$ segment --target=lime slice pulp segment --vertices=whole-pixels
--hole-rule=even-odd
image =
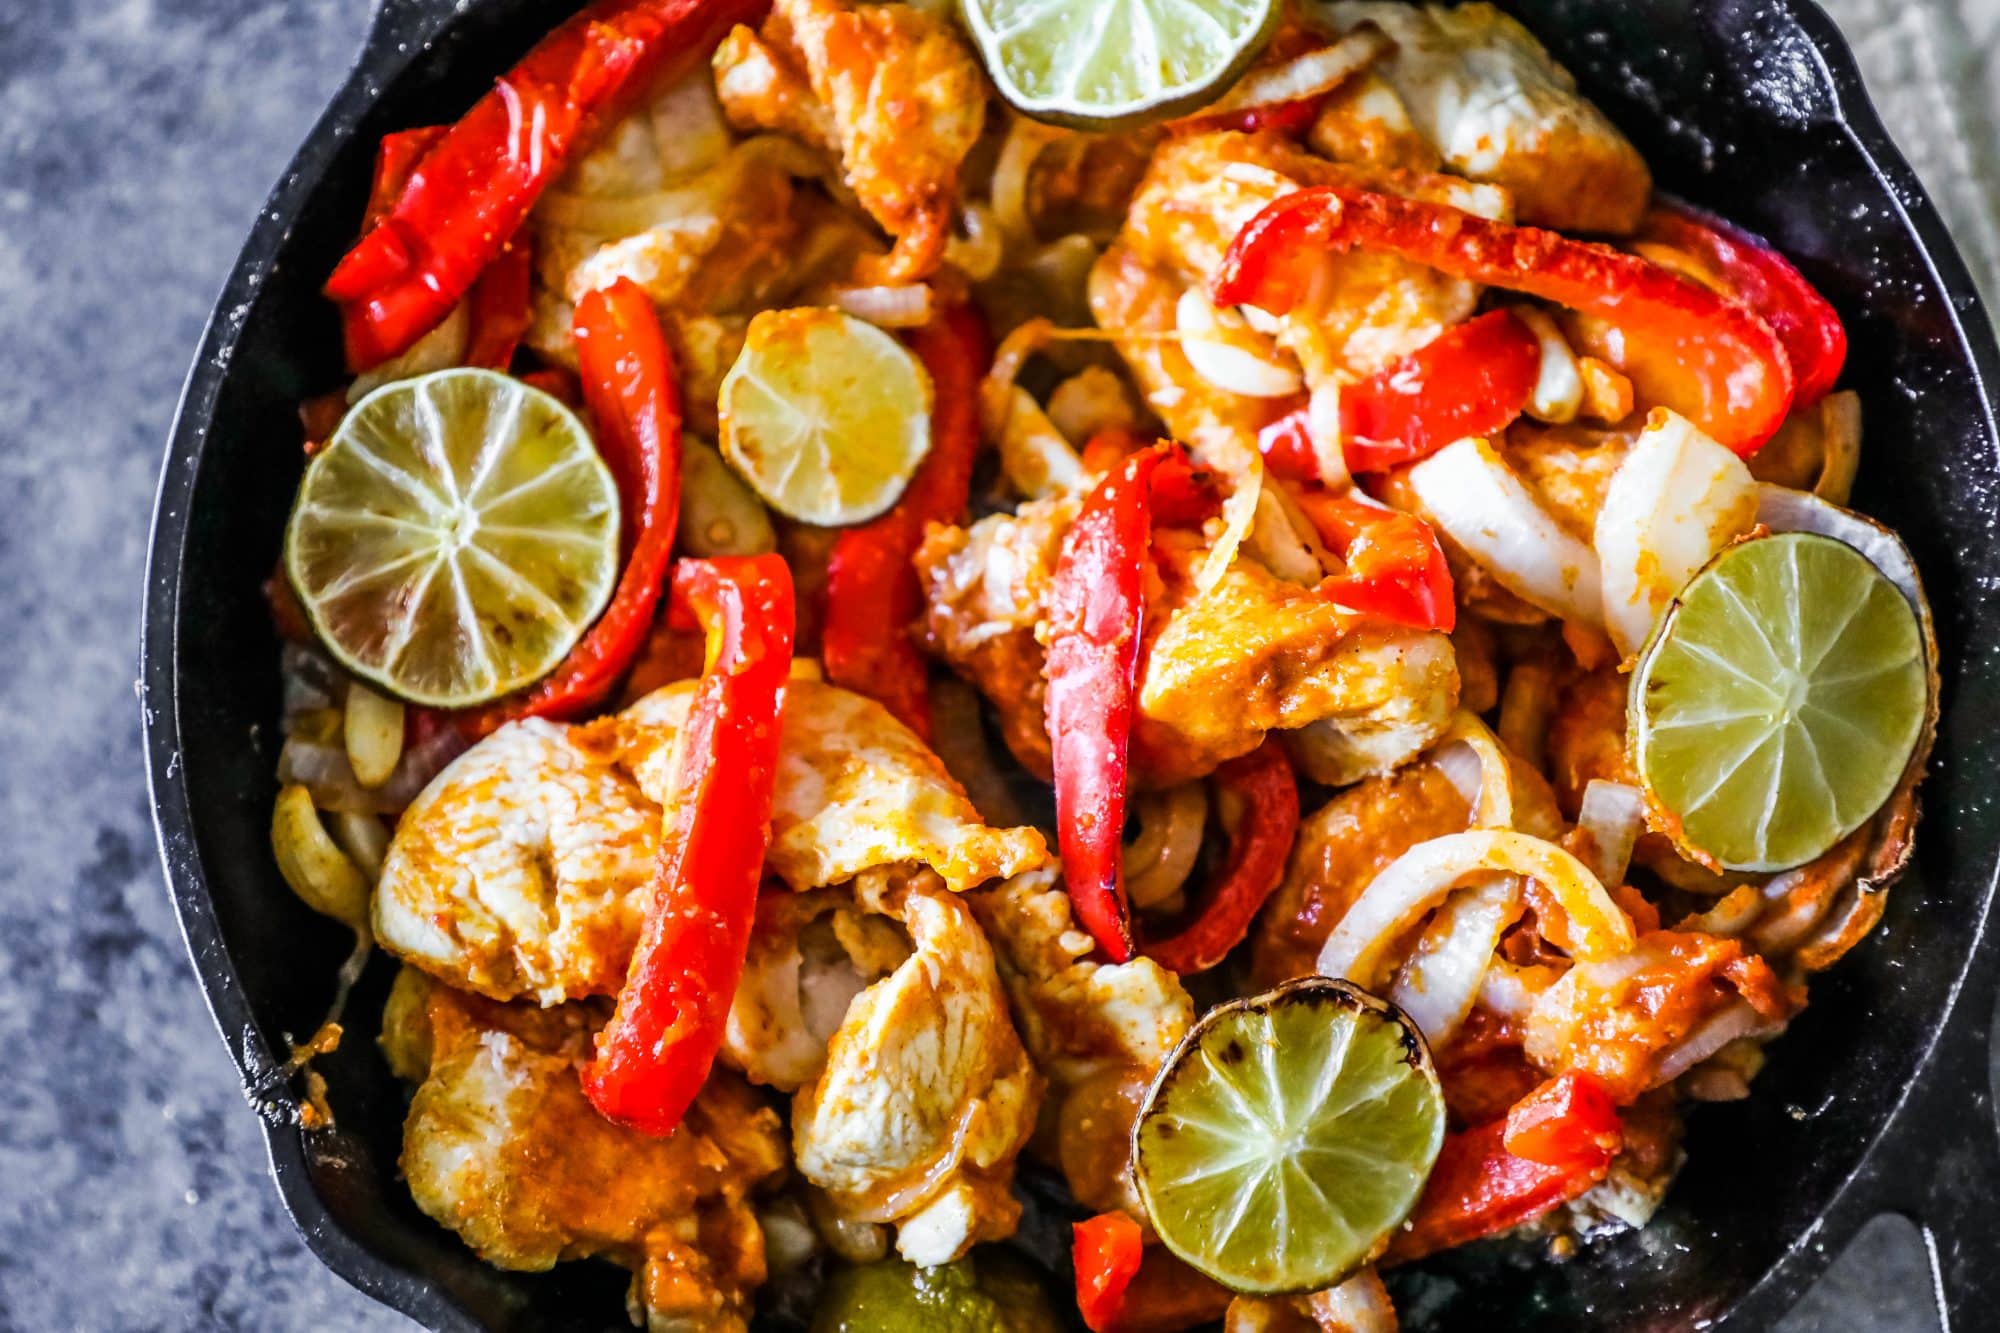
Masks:
[[[1863,554],[1832,538],[1797,531],[1759,538],[1728,548],[1694,578],[1662,619],[1633,674],[1627,704],[1636,766],[1653,799],[1679,820],[1679,838],[1689,847],[1731,870],[1775,871],[1807,863],[1861,826],[1892,794],[1923,731],[1928,695],[1924,647],[1916,614],[1905,596]]]
[[[930,446],[931,384],[918,359],[890,334],[841,312],[815,307],[762,312],[750,322],[741,353],[724,379],[719,396],[722,453],[766,503],[795,519],[823,526],[853,524],[877,516],[895,503]]]
[[[607,603],[619,573],[619,504],[616,486],[581,421],[558,400],[510,377],[481,369],[453,369],[385,385],[357,404],[307,469],[294,504],[285,544],[286,571],[324,646],[349,670],[403,699],[438,707],[464,707],[519,689],[555,667]]]
[[[1096,129],[1110,129],[1179,114],[1212,99],[1241,72],[1272,34],[1280,12],[1276,0],[962,0],[963,13],[990,75],[1006,100],[1029,116]]]
[[[1368,1260],[1377,1245],[1415,1207],[1442,1144],[1446,1117],[1437,1078],[1421,1036],[1397,1010],[1345,981],[1312,976],[1210,1011],[1187,1034],[1149,1090],[1133,1135],[1135,1177],[1153,1225],[1164,1243],[1185,1261],[1234,1290],[1263,1293],[1312,1291],[1335,1285]]]

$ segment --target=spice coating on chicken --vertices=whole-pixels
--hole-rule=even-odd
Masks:
[[[694,693],[692,681],[659,689],[621,714],[569,729],[539,719],[508,725],[463,754],[422,793],[400,820],[373,903],[375,933],[387,950],[450,984],[501,1000],[531,995],[542,1003],[615,992],[624,980],[653,880],[673,741]],[[843,882],[876,867],[933,868],[955,891],[1038,867],[1049,855],[1038,831],[988,828],[939,760],[877,703],[836,687],[800,679],[788,686],[766,869],[799,891]]]
[[[1637,150],[1592,103],[1577,93],[1573,79],[1525,28],[1490,4],[1416,5],[1368,0],[1335,0],[1325,11],[1343,32],[1367,22],[1381,28],[1397,45],[1377,68],[1405,103],[1412,119],[1451,169],[1470,178],[1502,185],[1513,193],[1522,221],[1576,231],[1624,233],[1636,227],[1651,195],[1651,175]]]
[[[750,1193],[784,1168],[784,1148],[778,1116],[729,1074],[710,1079],[678,1133],[657,1139],[614,1125],[597,1114],[583,1095],[575,1065],[587,1052],[593,1017],[573,1007],[548,1011],[499,1006],[435,986],[428,1002],[432,1058],[406,1122],[401,1166],[420,1209],[461,1236],[484,1260],[504,1268],[541,1271],[562,1260],[601,1255],[634,1271],[633,1303],[656,1333],[686,1329],[742,1330],[748,1326],[749,1296],[765,1273],[762,1236],[748,1202]]]
[[[1011,1235],[1020,1213],[1010,1188],[1013,1162],[1034,1124],[1042,1085],[1012,1025],[990,946],[960,897],[918,886],[903,894],[901,916],[914,950],[909,959],[854,1000],[827,1053],[825,1072],[799,1092],[793,1108],[793,1149],[798,1168],[850,1220],[896,1223],[902,1257],[923,1265],[950,1262],[977,1242]]]
[[[777,0],[759,35],[739,27],[724,43],[714,59],[719,96],[733,124],[785,131],[839,155],[847,188],[873,219],[897,241],[890,256],[864,265],[863,282],[913,282],[933,274],[941,261],[958,195],[958,170],[983,129],[987,89],[978,63],[946,20],[902,3],[848,5],[836,0]]]

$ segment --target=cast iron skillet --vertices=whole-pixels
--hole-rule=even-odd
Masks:
[[[1853,62],[1830,21],[1806,0],[1517,0],[1513,6],[1645,152],[1662,185],[1775,238],[1841,311],[1853,341],[1846,380],[1865,400],[1867,446],[1857,495],[1911,544],[1931,592],[1945,652],[1944,722],[1913,866],[1873,938],[1824,978],[1745,1103],[1702,1109],[1691,1118],[1690,1163],[1653,1226],[1556,1266],[1519,1247],[1483,1246],[1395,1279],[1407,1326],[1418,1329],[1755,1330],[1771,1325],[1868,1217],[1894,1209],[1923,1225],[1946,1318],[1957,1328],[1991,1327],[2000,1303],[2000,1160],[1987,1058],[2000,961],[1987,941],[2000,829],[1993,791],[2000,774],[2000,544],[1993,540],[2000,356],[1965,269],[1937,215],[1870,109]],[[148,768],[167,879],[212,1012],[261,1114],[276,1184],[312,1251],[355,1286],[437,1330],[621,1328],[621,1272],[575,1263],[544,1276],[500,1273],[418,1213],[396,1175],[403,1095],[367,1040],[391,971],[378,959],[354,999],[352,1039],[325,1069],[340,1127],[309,1137],[289,1125],[290,1092],[272,1077],[273,1053],[318,1024],[347,938],[285,891],[267,850],[279,708],[276,647],[257,585],[273,565],[301,461],[294,405],[340,377],[336,320],[316,289],[353,234],[380,134],[453,117],[573,4],[540,0],[386,0],[359,63],[269,200],[218,303],[186,387],[160,482],[147,588],[142,670]]]

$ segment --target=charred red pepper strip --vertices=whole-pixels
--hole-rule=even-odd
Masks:
[[[580,1071],[584,1093],[606,1119],[658,1137],[672,1133],[709,1074],[743,969],[770,832],[770,816],[780,738],[779,718],[792,655],[794,608],[789,570],[779,555],[681,561],[674,572],[672,614],[676,623],[698,623],[708,639],[704,670],[676,745],[653,895],[615,1012],[597,1038],[594,1058]]]
[[[1246,936],[1257,912],[1281,880],[1299,827],[1300,805],[1296,780],[1282,745],[1269,739],[1256,750],[1220,765],[1213,778],[1219,794],[1240,804],[1241,814],[1231,834],[1221,881],[1205,893],[1194,920],[1169,938],[1144,942],[1143,952],[1174,972],[1185,975],[1213,968]]]
[[[968,504],[972,472],[979,446],[978,389],[991,357],[984,321],[972,306],[954,306],[912,335],[911,345],[929,373],[933,388],[932,447],[895,505],[885,515],[841,534],[829,556],[822,649],[825,671],[830,681],[874,698],[927,741],[931,737],[925,661],[909,633],[922,610],[922,592],[912,563],[927,524],[958,521]]]
[[[1790,261],[1759,237],[1681,201],[1658,200],[1641,225],[1638,240],[1662,244],[1692,257],[1727,289],[1727,293],[1761,317],[1785,345],[1795,380],[1795,402],[1801,407],[1817,403],[1833,387],[1843,367],[1848,344],[1844,328],[1835,310]]]
[[[1267,470],[1279,478],[1299,482],[1317,482],[1322,480],[1319,460],[1312,438],[1309,407],[1302,405],[1262,427],[1257,442]]]
[[[1518,418],[1534,389],[1540,370],[1540,345],[1533,332],[1516,315],[1497,310],[1448,329],[1432,341],[1341,393],[1342,451],[1351,472],[1376,472],[1421,459],[1463,437],[1492,435]]]
[[[584,395],[594,422],[599,449],[620,485],[631,544],[627,562],[610,605],[554,672],[523,693],[461,717],[461,728],[474,735],[486,735],[504,722],[530,716],[572,717],[602,702],[638,653],[654,620],[674,542],[680,493],[681,411],[672,357],[649,297],[627,278],[587,295],[577,305],[574,324]]]
[[[1424,1192],[1405,1228],[1394,1234],[1387,1257],[1394,1262],[1408,1262],[1517,1226],[1577,1197],[1602,1180],[1623,1139],[1604,1132],[1593,1103],[1572,1125],[1548,1116],[1546,1107],[1523,1113],[1523,1131],[1537,1148],[1559,1142],[1576,1150],[1563,1165],[1548,1165],[1510,1152],[1506,1143],[1513,1137],[1514,1115],[1447,1136]],[[1540,1088],[1523,1103],[1535,1103],[1546,1094]],[[1563,1094],[1547,1094],[1551,1105]]]
[[[1162,442],[1130,456],[1092,490],[1064,536],[1050,594],[1045,717],[1051,743],[1061,859],[1067,888],[1081,923],[1115,963],[1129,960],[1135,950],[1123,884],[1122,854],[1130,744],[1143,633],[1144,587],[1152,522],[1151,482],[1163,464],[1188,465],[1178,446]]]
[[[598,0],[545,37],[426,154],[392,208],[335,268],[324,291],[344,308],[348,360],[353,370],[365,370],[405,350],[447,314],[516,232],[545,187],[563,171],[579,146],[663,80],[703,59],[734,24],[753,22],[765,6],[761,0]]]
[[[1078,1309],[1087,1327],[1095,1333],[1104,1333],[1112,1326],[1125,1301],[1126,1290],[1139,1270],[1143,1248],[1143,1234],[1137,1222],[1124,1213],[1113,1211],[1073,1224],[1073,1261]]]
[[[1642,343],[1681,368],[1676,401],[1667,402],[1714,438],[1747,457],[1781,425],[1793,399],[1793,375],[1782,341],[1752,311],[1646,259],[1541,229],[1493,222],[1445,205],[1340,186],[1320,186],[1293,193],[1268,206],[1239,231],[1210,287],[1217,305],[1251,304],[1278,315],[1289,311],[1308,289],[1326,253],[1361,248],[1386,251],[1464,279],[1532,295],[1618,324],[1627,340]]]
[[[1584,1072],[1568,1071],[1540,1085],[1510,1109],[1505,1119],[1504,1146],[1512,1154],[1546,1166],[1593,1169],[1617,1153],[1623,1142],[1622,1124],[1609,1093],[1600,1082]]]
[[[532,247],[525,234],[510,241],[474,283],[467,297],[470,333],[464,360],[465,365],[507,371],[529,326],[531,310]]]
[[[1421,518],[1348,497],[1319,492],[1305,492],[1295,498],[1326,544],[1347,563],[1347,573],[1322,580],[1317,591],[1337,605],[1359,613],[1374,615],[1414,628],[1450,631],[1455,627],[1455,586],[1435,532]]]
[[[369,199],[365,209],[362,228],[364,232],[374,227],[394,206],[421,160],[449,132],[446,126],[429,126],[394,132],[384,136],[379,145]]]

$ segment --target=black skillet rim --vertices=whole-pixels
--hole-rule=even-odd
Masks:
[[[341,146],[353,135],[381,89],[433,43],[445,26],[421,0],[382,0],[371,31],[350,75],[309,134],[264,205],[216,304],[180,398],[159,484],[149,547],[140,650],[142,720],[149,791],[166,876],[184,939],[212,1017],[248,1087],[273,1064],[227,953],[194,842],[189,793],[179,758],[176,645],[189,498],[220,388],[230,373],[240,329],[225,313],[253,299],[297,218]],[[1831,19],[1811,0],[1776,0],[1775,7],[1808,35],[1844,126],[1930,262],[1955,334],[1985,401],[1988,439],[2000,440],[2000,357],[1976,287],[1939,214],[1882,124],[1865,91],[1853,54]],[[435,1329],[475,1332],[481,1327],[432,1280],[384,1261],[338,1227],[314,1190],[298,1130],[264,1120],[268,1158],[285,1206],[310,1249],[327,1267],[373,1298]],[[1976,976],[1996,965],[1979,957],[1990,934],[1994,885],[1987,885],[1981,921],[1909,1091],[1884,1120],[1851,1175],[1837,1188],[1814,1227],[1844,1238],[1878,1206],[1868,1187],[1892,1128],[1900,1127],[1911,1095],[1935,1073],[1945,1035],[1963,1027],[1961,998]],[[1721,1322],[1736,1327],[1763,1327],[1787,1309],[1834,1256],[1806,1234],[1740,1298]],[[1983,1032],[1985,1015],[1972,1016]]]

